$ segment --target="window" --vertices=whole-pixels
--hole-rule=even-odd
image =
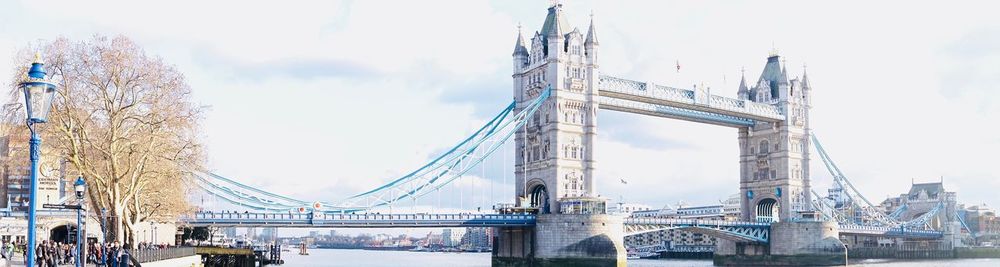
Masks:
[[[759,149],[760,153],[769,153],[768,148],[769,150],[769,144],[767,140],[762,140],[759,144]]]

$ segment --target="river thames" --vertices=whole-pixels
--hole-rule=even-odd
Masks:
[[[333,249],[312,249],[306,257],[292,252],[286,252],[283,256],[286,262],[285,267],[339,267],[343,266],[358,267],[364,266],[369,267],[421,266],[434,267],[440,266],[455,267],[490,267],[490,253],[454,253],[432,252],[383,251]],[[1000,266],[1000,259],[957,259],[955,260],[908,261],[869,260],[859,261],[852,261],[852,266],[868,266],[891,267],[913,266],[920,267],[993,267]],[[708,260],[675,260],[660,259],[656,260],[629,260],[627,266],[648,267],[712,266],[712,262]]]

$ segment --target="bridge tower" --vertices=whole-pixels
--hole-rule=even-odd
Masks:
[[[760,76],[755,84],[748,85],[744,76],[739,86],[738,97],[743,100],[774,105],[785,114],[785,119],[776,123],[758,122],[753,126],[739,129],[741,210],[743,220],[772,222],[786,220],[799,217],[799,212],[811,210],[811,197],[809,165],[809,142],[810,138],[809,113],[811,106],[811,90],[805,70],[801,79],[788,79],[787,70],[776,51],[772,51]]]
[[[541,30],[533,33],[528,45],[519,29],[513,55],[513,92],[516,103],[515,112],[520,111],[548,87],[552,88],[552,94],[537,111],[524,129],[516,133],[515,172],[517,188],[515,192],[518,205],[537,207],[543,213],[560,213],[560,200],[565,198],[588,197],[596,196],[594,185],[594,141],[596,137],[598,65],[597,60],[598,43],[593,20],[585,35],[577,28],[570,29],[560,3],[550,7]]]
[[[592,17],[586,34],[576,28],[570,29],[560,3],[550,6],[541,30],[534,32],[528,45],[519,30],[513,53],[513,92],[516,104],[515,113],[523,109],[549,87],[553,91],[515,137],[515,196],[518,206],[538,208],[539,213],[534,227],[498,227],[493,252],[493,266],[625,266],[624,229],[622,217],[606,214],[606,201],[596,197],[594,182],[594,142],[596,137],[597,101],[599,74],[597,59],[599,45]]]

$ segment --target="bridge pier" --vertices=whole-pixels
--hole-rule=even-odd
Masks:
[[[498,228],[497,241],[494,245],[493,266],[626,266],[626,254],[624,246],[624,231],[622,216],[599,214],[541,214],[537,216],[535,227]]]
[[[818,266],[843,265],[845,261],[845,247],[839,239],[839,228],[836,222],[830,221],[794,221],[790,222],[776,222],[771,225],[769,244],[761,244],[737,242],[723,239],[719,239],[714,258],[714,264],[718,266]]]

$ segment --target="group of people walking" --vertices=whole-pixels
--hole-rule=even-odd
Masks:
[[[66,244],[58,242],[48,241],[47,240],[41,242],[36,248],[36,261],[39,266],[55,267],[57,265],[70,264],[74,263],[76,257],[77,251],[75,244]]]
[[[129,250],[122,246],[117,242],[103,244],[95,242],[92,242],[87,245],[85,263],[99,266],[116,267],[127,267],[131,266],[132,256]],[[54,267],[62,265],[70,265],[74,264],[77,256],[77,249],[75,244],[68,244],[46,240],[39,243],[35,251],[36,261],[36,265],[40,267]],[[27,258],[26,245],[22,243],[3,242],[0,248],[0,257],[5,260],[10,261],[16,253],[20,253],[21,259]],[[156,249],[160,246],[145,245],[146,248],[139,249]],[[140,243],[140,248],[144,245]]]
[[[90,244],[88,250],[88,262],[96,264],[97,266],[120,267],[126,267],[131,266],[131,254],[129,250],[122,246],[117,241],[105,244],[93,243]]]

